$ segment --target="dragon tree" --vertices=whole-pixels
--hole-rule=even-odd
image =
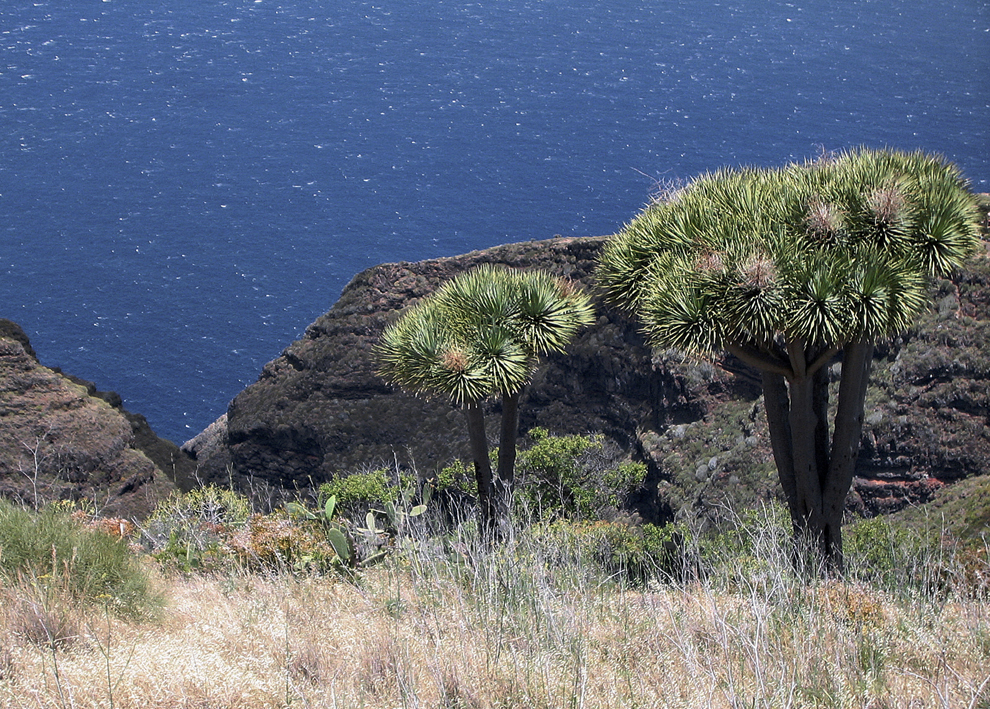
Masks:
[[[651,204],[607,244],[600,258],[598,280],[610,301],[638,317],[652,346],[711,359],[725,350],[760,372],[773,454],[795,534],[826,572],[843,570],[841,524],[859,450],[865,398],[875,343],[907,331],[929,305],[931,281],[957,270],[979,242],[979,212],[967,182],[956,167],[931,154],[862,149],[777,169],[728,169],[701,176]],[[829,426],[829,368],[842,359],[834,419]]]
[[[542,355],[563,350],[581,328],[593,322],[591,299],[567,280],[539,271],[519,271],[486,264],[456,277],[406,311],[384,331],[376,349],[381,376],[412,393],[441,395],[464,408],[478,491],[479,510],[483,529],[490,535],[499,512],[505,514],[513,486],[520,396]],[[497,478],[493,478],[482,405],[491,396],[500,396],[502,407]]]

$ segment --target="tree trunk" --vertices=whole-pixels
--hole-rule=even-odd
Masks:
[[[811,370],[801,343],[794,343],[787,349],[793,372],[785,378],[774,371],[762,370],[764,399],[775,461],[794,529],[798,566],[812,563],[811,572],[841,573],[843,569],[841,526],[845,500],[852,483],[862,427],[864,401],[873,351],[872,343],[858,342],[849,344],[845,351],[833,437],[828,434],[828,367],[823,365]]]
[[[814,404],[813,377],[792,378],[788,383],[790,401],[789,422],[791,433],[791,453],[794,463],[794,474],[800,517],[808,524],[814,525],[822,513],[822,493],[818,463],[820,459],[816,446],[818,422]]]
[[[764,396],[764,403],[775,464],[789,510],[793,527],[797,529],[802,518],[802,513],[798,505],[798,496],[794,473],[789,416],[790,405],[784,377],[778,373],[762,370],[762,381]]]
[[[825,539],[829,546],[828,555],[837,571],[842,571],[844,563],[842,547],[841,528],[845,499],[851,486],[857,461],[863,422],[865,400],[874,349],[873,343],[860,340],[846,346],[844,353],[830,459],[826,482],[823,486],[823,504],[827,525]]]
[[[469,402],[465,407],[470,446],[473,460],[478,493],[479,522],[481,529],[482,536],[487,539],[493,539],[495,514],[494,506],[492,472],[489,457],[489,451],[482,407],[480,402]]]
[[[519,404],[521,391],[509,394],[504,394],[502,398],[502,412],[498,461],[497,479],[494,484],[496,499],[496,504],[500,517],[506,518],[509,512],[514,483],[514,467],[516,456],[516,444],[518,436]]]
[[[828,419],[829,393],[828,389],[829,381],[828,367],[822,367],[812,376],[812,405],[816,421],[816,425],[814,442],[817,468],[819,473],[819,486],[824,490],[826,477],[828,473],[830,441]]]

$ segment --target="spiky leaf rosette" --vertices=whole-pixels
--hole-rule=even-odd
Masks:
[[[702,176],[664,201],[651,205],[607,244],[600,259],[597,279],[611,301],[641,317],[652,345],[707,356],[729,345],[782,355],[781,341],[796,340],[826,349],[859,339],[878,340],[906,329],[926,305],[928,280],[958,268],[978,242],[978,214],[974,200],[957,168],[931,155],[860,149],[825,160],[772,170],[726,170]]]
[[[563,351],[580,330],[594,322],[594,311],[590,298],[566,279],[556,278],[545,272],[514,272],[514,285],[518,306],[516,322],[516,333],[525,348],[534,356]]]
[[[542,272],[524,272],[484,265],[453,279],[405,313],[385,330],[376,349],[380,375],[411,392],[443,395],[460,404],[480,401],[493,393],[517,393],[527,382],[539,355],[552,351],[561,351],[581,327],[591,324],[593,314],[590,299],[566,281]]]
[[[380,374],[408,391],[416,393],[439,393],[447,396],[457,403],[480,400],[490,393],[491,385],[488,374],[493,365],[476,352],[451,328],[441,312],[425,300],[409,310],[396,322],[386,328],[376,348]],[[519,353],[508,351],[503,347],[501,354],[509,359],[496,367],[501,371],[513,371],[512,363],[517,361],[516,372],[519,368]],[[486,353],[498,352],[500,348],[488,339]]]

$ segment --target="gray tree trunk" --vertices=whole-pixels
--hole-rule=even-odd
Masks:
[[[498,461],[497,478],[494,483],[496,503],[500,517],[505,519],[508,515],[514,484],[514,468],[516,457],[516,446],[518,435],[519,407],[521,391],[510,394],[505,394],[502,398],[502,412]]]
[[[469,402],[465,407],[469,438],[478,492],[478,503],[479,523],[484,537],[490,539],[494,532],[495,511],[494,507],[492,470],[489,458],[489,451],[482,407],[480,402]]]
[[[810,563],[828,573],[842,573],[843,561],[841,526],[847,496],[853,480],[862,429],[864,405],[874,347],[870,342],[858,341],[845,346],[836,413],[831,438],[827,418],[829,398],[827,363],[810,372],[808,365],[811,358],[799,342],[788,349],[793,372],[787,377],[776,371],[762,370],[764,398],[775,462],[792,521],[800,564]]]

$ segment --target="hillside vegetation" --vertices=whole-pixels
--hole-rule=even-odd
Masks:
[[[210,488],[168,500],[140,530],[54,508],[40,515],[0,506],[3,537],[59,521],[60,534],[101,537],[103,578],[125,581],[83,586],[71,583],[84,562],[62,552],[0,557],[0,705],[7,707],[239,707],[489,708],[576,707],[988,707],[990,701],[990,612],[986,547],[958,545],[947,534],[904,534],[881,519],[847,530],[848,580],[810,581],[791,567],[788,522],[783,507],[765,508],[733,519],[717,534],[700,532],[688,524],[644,536],[640,526],[572,519],[512,525],[499,547],[479,544],[476,526],[433,501],[418,515],[401,495],[367,527],[296,506],[259,516],[233,492]],[[339,558],[329,529],[346,530],[354,557]]]

